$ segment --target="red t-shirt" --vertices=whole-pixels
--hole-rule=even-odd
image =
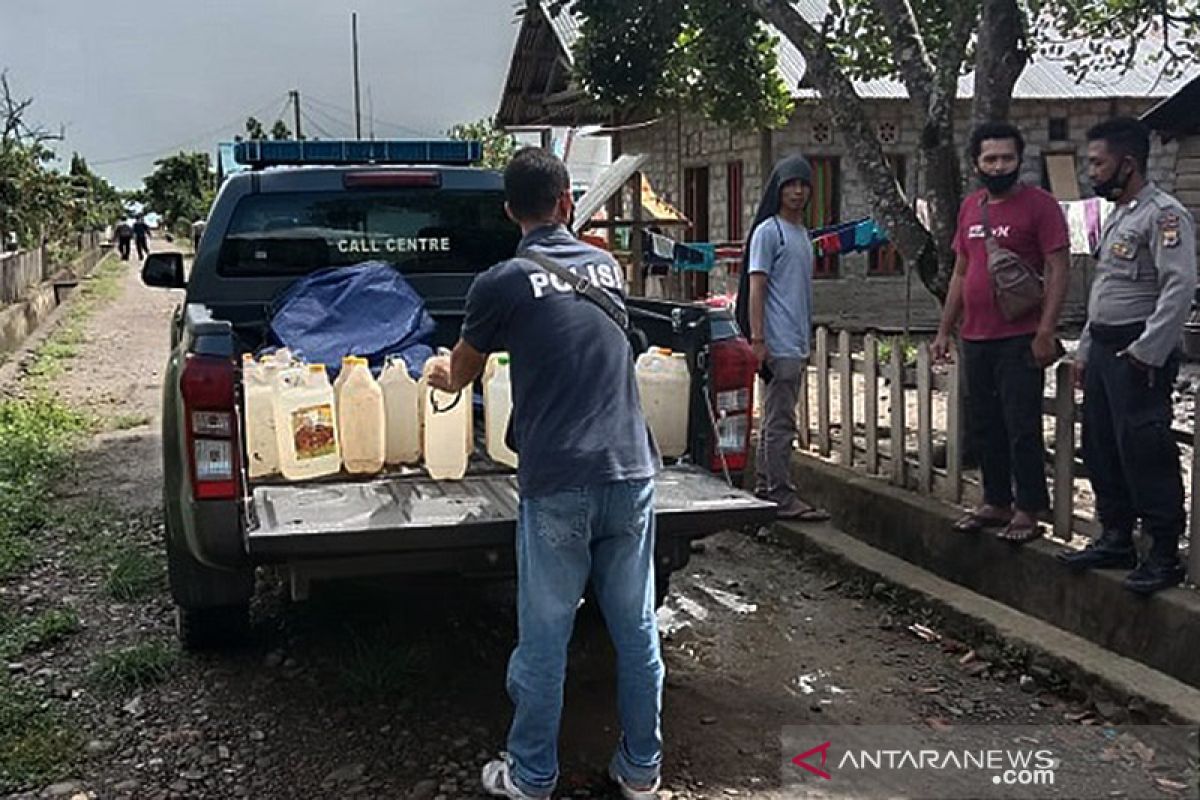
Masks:
[[[987,255],[980,203],[987,190],[981,190],[966,197],[960,206],[957,229],[953,244],[956,253],[966,257],[968,263],[963,288],[963,316],[960,334],[966,340],[994,340],[1035,333],[1040,319],[1039,310],[1011,322],[1005,319],[996,303],[987,266]],[[1021,185],[1012,196],[988,206],[989,220],[996,243],[1018,254],[1024,262],[1040,272],[1043,268],[1046,255],[1068,247],[1069,237],[1065,216],[1058,201],[1042,188]]]

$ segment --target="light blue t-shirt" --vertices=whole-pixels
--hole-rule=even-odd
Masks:
[[[750,243],[749,272],[768,275],[764,325],[765,341],[770,356],[777,358],[808,358],[810,351],[810,335],[812,324],[813,249],[808,231],[804,226],[790,223],[777,215],[762,222],[753,233]]]

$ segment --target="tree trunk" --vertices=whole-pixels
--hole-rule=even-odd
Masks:
[[[886,161],[875,131],[870,123],[866,108],[850,80],[826,45],[821,34],[786,0],[742,0],[751,8],[774,26],[796,46],[806,60],[807,66],[806,76],[818,91],[839,132],[845,137],[849,156],[856,166],[866,189],[874,217],[888,233],[891,240],[908,263],[916,267],[923,282],[941,301],[945,296],[945,285],[935,279],[939,272],[939,259],[934,240],[918,219],[914,210],[909,206]]]
[[[976,126],[986,122],[1008,120],[1013,90],[1029,59],[1029,55],[1025,41],[1024,16],[1015,0],[982,0],[981,19],[976,47],[974,97],[972,120]]]

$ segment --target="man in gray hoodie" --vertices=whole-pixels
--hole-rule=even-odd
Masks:
[[[812,314],[813,247],[803,216],[812,194],[812,168],[802,156],[790,156],[777,163],[768,181],[746,245],[739,290],[737,314],[739,326],[748,337],[767,385],[756,462],[756,493],[779,504],[779,518],[808,521],[828,520],[828,514],[801,500],[792,482],[790,464],[797,431],[795,410],[810,349]]]

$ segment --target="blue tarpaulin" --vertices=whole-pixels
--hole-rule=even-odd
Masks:
[[[297,280],[275,299],[269,337],[273,345],[287,347],[309,363],[322,363],[335,375],[340,369],[342,357],[352,355],[367,358],[374,372],[378,373],[387,357],[393,354],[403,358],[411,375],[419,377],[424,362],[432,354],[431,343],[436,325],[426,310],[423,299],[393,266],[384,262],[365,262],[357,265],[320,270]]]

